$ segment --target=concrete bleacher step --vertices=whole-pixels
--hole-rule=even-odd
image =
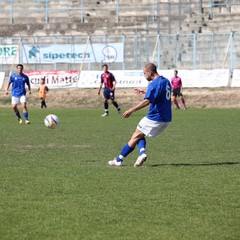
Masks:
[[[84,11],[83,22],[81,18],[81,1],[77,0],[69,1],[64,0],[58,1],[54,0],[49,2],[48,7],[49,7],[47,23],[46,22],[45,1],[19,0],[14,2],[14,7],[15,11],[13,15],[14,18],[13,25],[10,20],[10,9],[6,2],[0,1],[0,25],[1,29],[0,34],[5,37],[20,36],[77,36],[98,35],[118,35],[120,34],[136,36],[140,34],[144,43],[144,36],[151,34],[155,37],[151,46],[155,46],[157,32],[162,35],[173,34],[187,34],[196,33],[197,45],[201,47],[201,52],[208,52],[209,47],[212,39],[207,40],[201,37],[200,33],[240,31],[240,12],[236,8],[232,8],[230,13],[224,10],[214,9],[213,13],[214,15],[213,20],[209,19],[210,8],[206,1],[203,1],[203,12],[199,15],[199,0],[191,0],[192,4],[192,14],[190,17],[188,9],[184,8],[182,10],[181,26],[179,27],[178,8],[173,7],[171,22],[166,8],[164,12],[161,7],[161,19],[159,27],[158,25],[157,16],[152,16],[153,13],[152,8],[153,0],[120,0],[119,16],[116,20],[116,0],[108,0],[84,1]],[[161,55],[162,67],[166,68],[173,67],[175,63],[179,67],[185,68],[191,66],[193,57],[192,50],[193,40],[187,40],[186,42],[182,41],[180,47],[175,46],[175,41],[163,42],[163,48],[165,49]],[[216,41],[214,46],[219,54],[219,58],[223,58],[226,51],[226,43],[228,40]],[[126,45],[126,58],[132,59],[132,49],[133,44]],[[23,15],[19,10],[20,8],[29,9],[29,14]],[[209,55],[201,66],[207,66],[210,64]],[[172,57],[176,51],[178,55],[178,60],[174,63]],[[169,0],[161,0],[161,3],[167,4]],[[179,0],[172,0],[171,3],[179,3]],[[139,47],[135,54],[141,54]],[[197,51],[197,55],[202,56],[203,53]],[[47,65],[43,65],[43,69],[47,69]],[[59,43],[65,40],[59,38]],[[154,8],[157,8],[157,0]],[[132,42],[136,41],[133,37]],[[182,1],[182,3],[190,1]],[[150,49],[151,53],[154,50]]]
[[[118,26],[117,28],[122,30],[125,28],[127,30],[132,27],[136,28],[136,26],[142,27],[142,26],[146,25],[146,17],[152,14],[152,9],[151,7],[153,3],[152,0],[138,0],[140,1],[132,0],[130,1],[122,0],[121,3],[118,20],[122,27]],[[74,23],[80,20],[81,10],[81,1],[71,1],[62,0],[58,1],[48,1],[48,17],[47,21],[50,23],[60,23],[65,22]],[[45,1],[39,1],[19,0],[14,3],[14,19],[13,23],[16,24],[21,20],[21,23],[29,25],[35,23],[41,23],[45,24],[46,18],[44,9],[45,5]],[[116,2],[113,0],[102,0],[94,3],[92,2],[88,4],[86,0],[84,3],[85,11],[84,19],[84,23],[96,23],[100,22],[105,23],[111,23],[115,22],[116,14]],[[18,10],[27,8],[32,9],[26,16],[22,16],[22,13]],[[2,24],[9,24],[8,20],[9,16],[2,16]],[[64,24],[60,30],[65,32],[69,29],[64,29]],[[102,14],[103,10],[103,6],[107,12],[107,14]],[[178,3],[180,0],[173,0],[172,3]],[[178,20],[172,17],[171,21],[175,22]],[[37,27],[35,31],[37,35],[39,31]],[[161,3],[167,3],[168,1],[162,0]],[[154,31],[154,27],[151,25],[151,31]],[[167,15],[161,19],[167,19]],[[196,0],[192,0],[193,3],[198,1]],[[39,11],[35,12],[38,7]],[[182,14],[184,14],[184,10],[183,8]],[[54,29],[53,33],[57,32]],[[155,8],[158,6],[155,4]],[[28,26],[27,28],[32,28]],[[37,18],[34,20],[33,18]],[[127,26],[126,21],[128,24]],[[111,31],[111,25],[110,28]]]

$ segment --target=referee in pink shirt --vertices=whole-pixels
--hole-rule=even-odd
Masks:
[[[181,97],[181,99],[183,106],[185,110],[187,109],[186,105],[182,92],[182,81],[180,77],[178,75],[178,71],[176,70],[174,70],[174,78],[173,76],[171,80],[172,90],[173,102],[174,102],[178,110],[179,108],[180,110],[180,107],[177,100],[177,97]]]

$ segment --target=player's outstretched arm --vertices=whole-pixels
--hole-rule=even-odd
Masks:
[[[132,113],[141,109],[149,105],[150,103],[151,102],[147,99],[144,99],[144,100],[140,102],[140,103],[133,107],[123,113],[123,117],[128,118]]]
[[[145,94],[146,93],[145,90],[138,88],[134,88],[134,92],[138,94]]]

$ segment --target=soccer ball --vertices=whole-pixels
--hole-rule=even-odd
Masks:
[[[56,128],[59,124],[59,119],[56,115],[52,114],[50,114],[46,116],[44,120],[44,122],[45,126],[52,129]]]

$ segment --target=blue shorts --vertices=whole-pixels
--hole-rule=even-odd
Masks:
[[[114,89],[113,91],[108,88],[104,88],[104,90],[103,95],[105,99],[109,99],[114,100]]]

